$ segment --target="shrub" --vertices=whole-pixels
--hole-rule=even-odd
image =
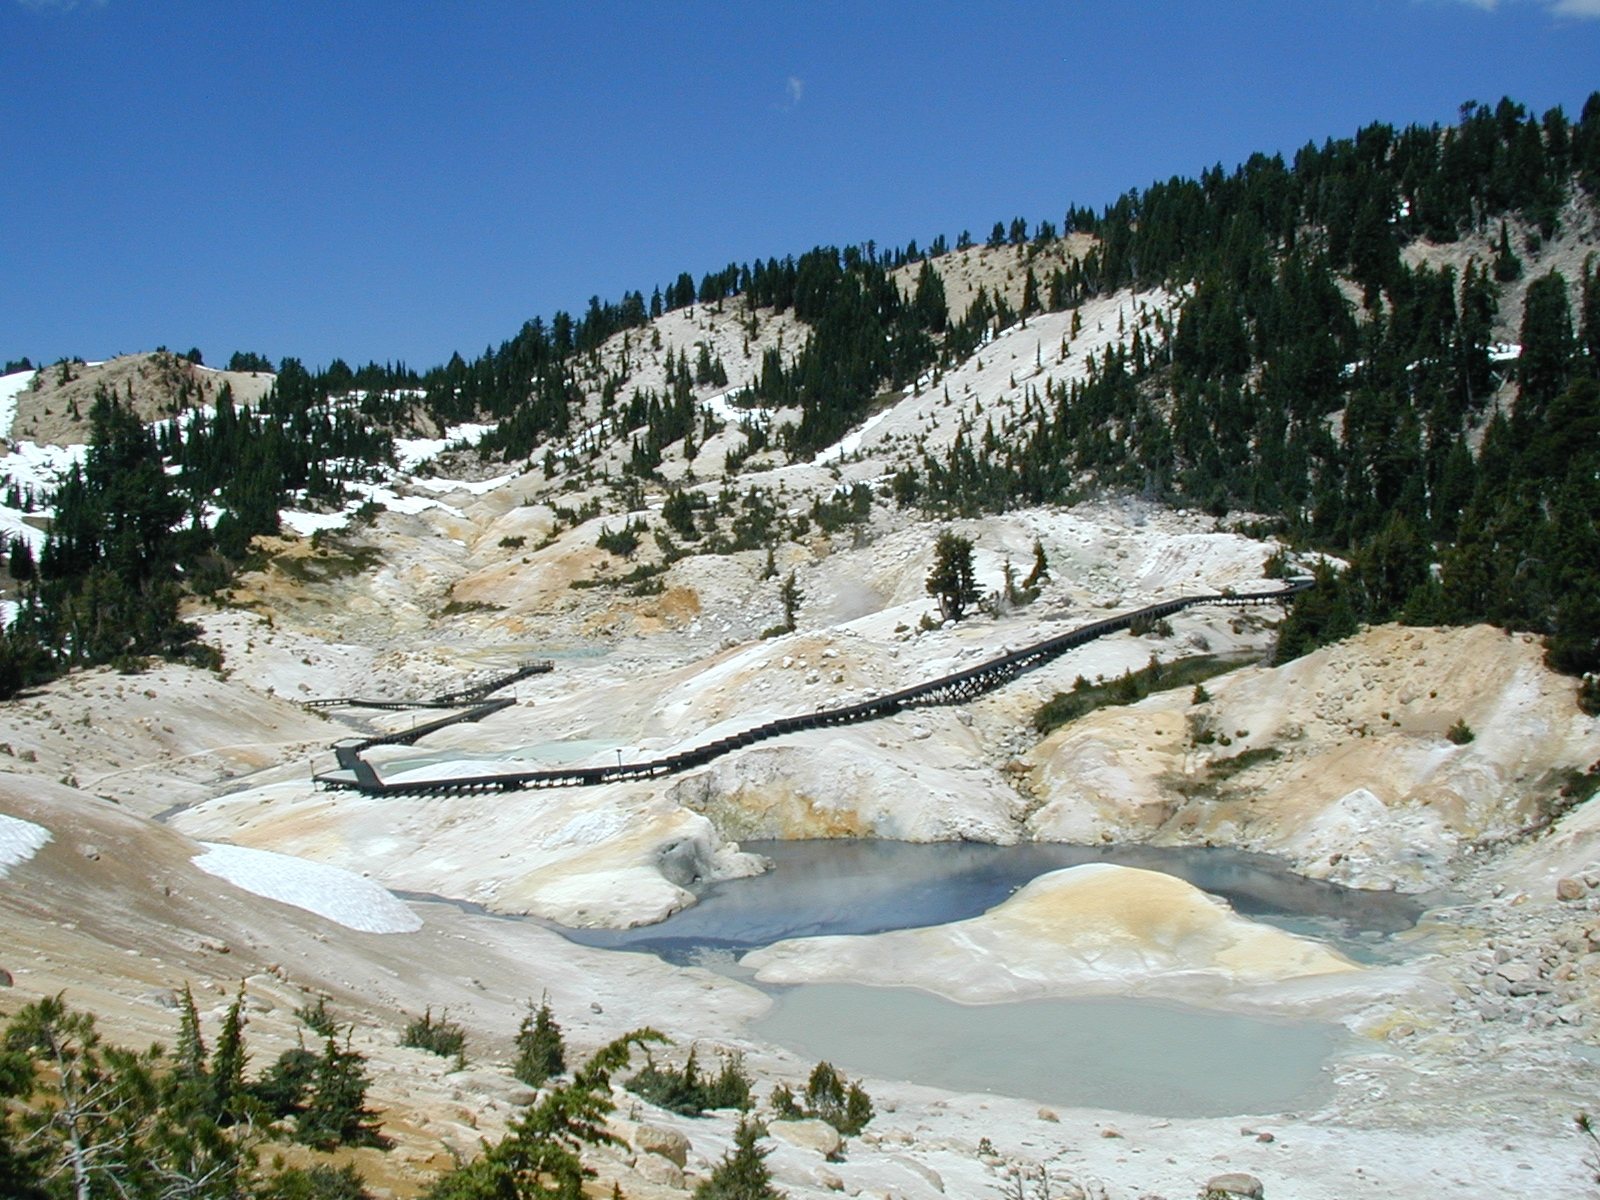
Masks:
[[[1134,637],[1152,636],[1158,638],[1170,638],[1173,632],[1170,622],[1164,618],[1155,618],[1145,615],[1134,619],[1130,625],[1130,631]]]
[[[804,1105],[798,1103],[791,1089],[782,1084],[774,1088],[770,1102],[777,1119],[797,1119],[812,1117],[825,1121],[845,1136],[853,1136],[860,1133],[875,1115],[870,1098],[860,1084],[849,1081],[824,1060],[815,1066],[808,1080],[804,1095]]]
[[[426,1010],[423,1017],[414,1019],[408,1024],[401,1038],[401,1045],[429,1051],[442,1057],[455,1057],[455,1069],[462,1069],[467,1064],[464,1053],[465,1031],[458,1023],[450,1022],[444,1012],[437,1021],[431,1017],[431,1007]]]
[[[266,1200],[373,1200],[353,1166],[347,1163],[339,1169],[327,1164],[317,1164],[308,1168],[288,1167],[272,1177],[261,1196]]]
[[[1447,738],[1456,745],[1465,745],[1475,740],[1475,733],[1464,719],[1458,719],[1446,732]]]
[[[315,1032],[324,1037],[332,1035],[336,1030],[336,1024],[327,1006],[328,996],[319,994],[314,1003],[309,1003],[295,1010],[295,1016]]]
[[[1580,682],[1577,692],[1577,702],[1581,711],[1590,716],[1600,716],[1600,675],[1588,675]]]
[[[720,1073],[713,1078],[700,1074],[695,1051],[692,1047],[682,1069],[659,1065],[648,1059],[644,1067],[625,1083],[626,1088],[652,1104],[686,1116],[700,1116],[706,1109],[729,1108],[748,1109],[751,1105],[751,1085],[738,1055],[732,1054],[723,1058]]]

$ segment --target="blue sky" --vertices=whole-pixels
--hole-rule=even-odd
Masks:
[[[825,244],[926,242],[1019,215],[1058,221],[1069,202],[1099,206],[1131,186],[1351,132],[1365,121],[1451,121],[1462,102],[1511,95],[1539,111],[1559,103],[1574,115],[1600,80],[1600,0],[1289,0],[1117,3],[609,3],[286,0],[0,0],[0,358],[91,356],[197,344],[213,363],[240,349],[319,362],[402,359],[420,368],[510,337],[524,320],[705,270]]]

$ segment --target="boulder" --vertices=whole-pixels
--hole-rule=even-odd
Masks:
[[[1556,883],[1556,896],[1559,901],[1569,902],[1584,899],[1588,893],[1588,889],[1582,880],[1574,877],[1563,877]]]
[[[686,1190],[687,1186],[683,1168],[666,1158],[653,1153],[639,1155],[634,1165],[635,1173],[647,1182],[660,1186],[677,1190]]]
[[[643,1155],[654,1155],[671,1162],[681,1169],[686,1165],[690,1142],[684,1135],[676,1131],[648,1124],[639,1124],[634,1135],[634,1146]]]
[[[771,1136],[798,1148],[814,1150],[826,1158],[832,1158],[838,1154],[842,1146],[842,1137],[834,1127],[818,1119],[772,1121],[768,1128]]]
[[[1204,1200],[1263,1200],[1265,1192],[1262,1182],[1255,1176],[1240,1172],[1233,1172],[1212,1177],[1206,1184],[1203,1194]]]

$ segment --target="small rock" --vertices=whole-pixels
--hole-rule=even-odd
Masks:
[[[1245,1173],[1234,1172],[1215,1176],[1208,1180],[1204,1192],[1206,1197],[1244,1198],[1244,1200],[1264,1200],[1264,1186],[1258,1178]]]
[[[98,846],[92,843],[84,843],[80,848],[80,852],[83,857],[92,861],[98,861],[101,856],[101,852]]]
[[[12,974],[7,970],[0,968],[0,987],[11,987],[15,984]]]
[[[1059,1117],[1057,1113],[1048,1108],[1041,1107],[1037,1113],[1038,1119],[1048,1122],[1055,1123],[1059,1123]]]
[[[644,1156],[654,1155],[671,1161],[681,1168],[686,1165],[690,1142],[684,1135],[676,1131],[649,1124],[640,1124],[635,1131],[634,1145]]]
[[[1100,1136],[1105,1139],[1120,1139],[1124,1137],[1117,1129],[1108,1127],[1102,1130]]]
[[[820,1168],[814,1172],[813,1177],[818,1185],[829,1191],[841,1192],[845,1191],[845,1184],[842,1178],[827,1169]]]
[[[1568,902],[1584,899],[1587,893],[1587,888],[1582,880],[1574,877],[1563,877],[1556,883],[1556,897],[1559,901]]]
[[[1255,1139],[1258,1143],[1271,1144],[1275,1142],[1275,1135],[1269,1132],[1264,1131],[1257,1134]]]

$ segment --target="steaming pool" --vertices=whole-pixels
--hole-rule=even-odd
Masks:
[[[755,984],[773,996],[773,1008],[752,1026],[756,1035],[811,1059],[826,1059],[847,1071],[967,1092],[989,1092],[1058,1104],[1178,1118],[1260,1114],[1317,1106],[1331,1091],[1327,1062],[1346,1040],[1342,1028],[1325,1022],[1244,1016],[1144,1000],[1099,997],[964,1006],[916,989],[821,983],[786,987]],[[659,924],[626,930],[557,929],[574,942],[610,949],[649,952],[676,963],[705,965],[747,979],[736,956],[786,938],[878,932],[946,923],[980,915],[1041,873],[1095,861],[1162,871],[1225,899],[1243,915],[1327,942],[1359,962],[1390,962],[1402,953],[1391,936],[1413,927],[1425,904],[1415,897],[1350,889],[1298,876],[1268,856],[1221,849],[955,843],[925,844],[853,840],[742,843],[744,849],[771,858],[774,867],[761,876],[694,887],[700,902]]]

